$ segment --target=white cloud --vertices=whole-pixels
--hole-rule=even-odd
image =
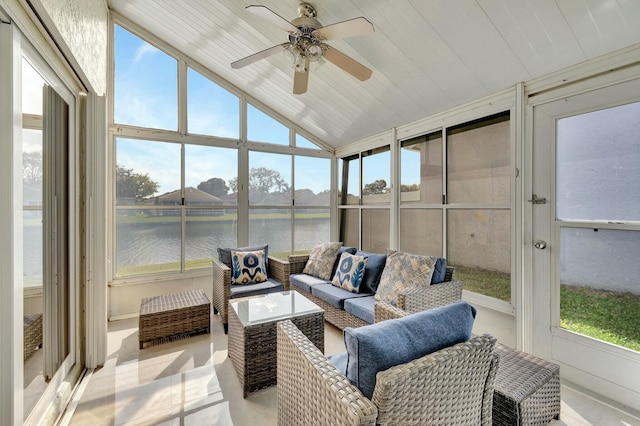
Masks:
[[[145,42],[146,43],[142,43],[140,47],[136,50],[134,57],[134,63],[139,61],[140,59],[146,55],[151,54],[159,53],[160,51],[155,47],[150,44]]]

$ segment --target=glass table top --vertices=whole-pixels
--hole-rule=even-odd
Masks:
[[[295,291],[286,291],[284,292],[272,293],[255,297],[252,297],[231,302],[231,306],[236,313],[243,326],[247,326],[265,323],[282,319],[287,319],[312,313],[316,313],[324,311],[320,307],[302,295]]]

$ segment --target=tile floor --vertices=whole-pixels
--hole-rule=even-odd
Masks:
[[[137,319],[117,321],[109,323],[108,346],[108,360],[103,367],[87,375],[79,387],[79,394],[61,423],[67,425],[164,425],[168,426],[193,425],[275,425],[277,421],[277,395],[275,387],[252,393],[244,400],[232,363],[227,356],[227,340],[218,317],[213,317],[212,333],[198,335],[182,340],[151,346],[139,351],[137,337]],[[550,425],[640,426],[640,420],[599,402],[582,393],[563,385],[561,421],[553,421]],[[330,354],[344,350],[340,331],[327,324],[325,335],[325,353]]]

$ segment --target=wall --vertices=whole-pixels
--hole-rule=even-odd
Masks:
[[[40,0],[41,5],[53,24],[54,28],[48,25],[49,30],[60,35],[66,44],[73,58],[69,58],[72,62],[76,62],[79,67],[74,67],[78,73],[85,76],[95,93],[101,95],[106,94],[107,79],[108,18],[109,14],[105,0]],[[35,8],[40,9],[38,2],[34,1]],[[60,47],[65,50],[65,46]]]

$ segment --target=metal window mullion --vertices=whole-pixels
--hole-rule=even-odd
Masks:
[[[185,145],[183,142],[181,145],[181,207],[180,205],[181,213],[181,241],[180,248],[181,246],[180,257],[181,271],[184,272],[186,268],[185,249],[186,244],[185,240],[186,230],[186,217],[185,194]]]
[[[442,134],[442,202],[442,253],[443,257],[448,258],[448,252],[447,254],[448,244],[447,245],[448,238],[448,216],[447,212],[448,194],[447,190],[448,162],[447,164],[448,141],[447,128],[443,127],[441,130]]]

